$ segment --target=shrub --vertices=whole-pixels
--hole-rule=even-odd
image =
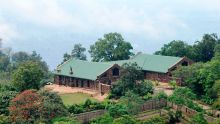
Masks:
[[[207,120],[205,119],[202,113],[199,113],[195,115],[191,118],[190,123],[193,124],[208,124]]]
[[[112,117],[116,118],[115,117],[123,116],[122,115],[128,114],[128,109],[126,105],[120,104],[112,104],[114,105],[110,105],[108,108],[109,113]]]
[[[71,117],[67,116],[69,117],[59,117],[52,119],[52,123],[55,124],[80,124],[75,118],[70,116]]]
[[[40,109],[40,116],[42,120],[40,121],[49,122],[52,118],[56,117],[60,117],[65,116],[69,113],[68,112],[64,105],[63,104],[62,100],[59,95],[56,94],[58,93],[50,92],[45,90],[41,90],[40,92],[39,90],[39,95],[40,95],[42,99],[42,103]]]
[[[147,93],[147,94],[143,96],[143,100],[147,101],[148,100],[152,98],[152,94],[151,93]]]
[[[157,116],[154,117],[149,119],[143,122],[143,124],[163,124],[167,123],[167,119],[163,117]]]
[[[136,124],[137,123],[137,119],[136,121],[132,116],[126,115],[124,115],[119,118],[113,120],[113,124]]]
[[[220,110],[220,96],[214,103],[212,106],[213,106],[213,108]]]
[[[168,95],[163,91],[159,91],[154,97],[154,98],[159,99],[167,99],[168,97]]]
[[[198,111],[196,112],[200,112],[205,111],[197,104],[195,102],[194,104],[192,100],[188,100],[186,103],[186,106],[192,109]]]
[[[75,114],[77,114],[81,113],[95,110],[104,109],[105,107],[106,106],[102,103],[97,102],[93,102],[89,99],[87,99],[84,104],[74,104],[67,107],[69,112]]]
[[[113,122],[113,118],[111,117],[109,113],[107,113],[97,118],[92,120],[91,123],[92,124],[112,124]]]
[[[67,107],[69,112],[75,114],[83,113],[84,111],[84,110],[82,105],[74,104],[72,105]]]
[[[19,94],[14,98],[11,101],[11,105],[9,106],[10,116],[11,120],[16,123],[34,123],[34,121],[39,119],[40,117],[40,113],[39,108],[41,107],[42,101],[41,97],[35,92],[37,91],[31,90],[27,90],[25,91],[24,91],[20,94]]]
[[[4,115],[0,115],[0,124],[11,124],[9,117]]]
[[[8,109],[10,101],[17,95],[17,92],[15,91],[3,91],[5,92],[0,92],[0,114],[9,115],[9,110]]]

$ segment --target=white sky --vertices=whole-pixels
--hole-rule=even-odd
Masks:
[[[63,53],[70,51],[75,43],[80,43],[88,49],[90,45],[94,43],[97,39],[102,37],[104,33],[113,32],[120,32],[126,40],[132,43],[135,52],[141,51],[147,53],[152,53],[160,48],[163,44],[173,40],[183,40],[190,44],[201,38],[204,33],[219,33],[220,29],[220,0],[153,0],[140,0],[136,1],[132,0],[55,0],[0,0],[0,36],[3,40],[3,45],[11,47],[16,51],[20,50],[29,52],[36,50],[48,63],[52,69],[59,63],[61,62]]]

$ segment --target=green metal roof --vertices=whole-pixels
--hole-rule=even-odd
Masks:
[[[93,62],[84,61],[82,60],[71,59],[66,62],[65,62],[56,68],[61,71],[59,72],[55,71],[54,74],[60,75],[64,75],[66,76],[79,78],[91,80],[96,80],[97,78],[97,76],[101,75],[101,74],[113,66],[113,64],[109,63]],[[73,74],[70,74],[70,68],[72,68]]]
[[[107,62],[90,62],[81,60],[71,59],[59,66],[58,67],[57,69],[61,71],[59,72],[55,71],[54,73],[58,75],[62,75],[79,78],[87,79],[92,80],[96,80],[98,75],[100,75],[110,68],[115,64],[117,64],[120,66],[125,63],[132,63],[136,62],[143,70],[156,72],[165,73],[169,71],[167,70],[182,59],[183,58],[177,57],[166,56],[156,55],[143,54],[139,54],[128,60],[115,61]],[[72,68],[73,72],[73,74],[70,74],[70,68]]]
[[[143,70],[157,72],[165,73],[169,71],[167,70],[172,67],[175,64],[181,60],[183,58],[177,57],[167,56],[155,55],[143,54],[139,54],[137,55],[132,58],[128,60],[124,60],[118,61],[106,62],[108,63],[117,64],[121,66],[124,63],[132,63],[136,62]]]

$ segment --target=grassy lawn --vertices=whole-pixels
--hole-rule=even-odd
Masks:
[[[69,93],[67,94],[62,94],[60,95],[62,100],[63,100],[64,104],[66,105],[79,104],[83,103],[88,99],[92,100],[93,101],[97,101],[97,100],[91,97],[87,94],[81,93]]]

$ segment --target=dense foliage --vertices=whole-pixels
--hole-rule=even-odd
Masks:
[[[52,119],[52,124],[81,124],[77,121],[75,121],[77,120],[73,118],[75,117],[69,116],[65,117],[59,117]]]
[[[114,117],[110,116],[111,115],[107,113],[103,115],[102,116],[92,120],[90,123],[91,124],[112,124],[113,122],[113,118]]]
[[[17,95],[17,92],[15,91],[2,91],[4,92],[0,92],[0,116],[1,114],[8,115],[9,115],[9,110],[8,109],[10,101]]]
[[[154,116],[156,117],[153,117],[144,121],[143,124],[166,124],[167,123],[167,119],[163,117],[158,116]]]
[[[11,121],[17,123],[34,123],[35,121],[40,119],[40,112],[41,102],[42,100],[39,94],[37,94],[37,92],[33,90],[27,90],[18,95],[13,99],[12,99],[11,103],[9,107]]]
[[[87,112],[95,110],[104,109],[105,107],[104,103],[94,102],[93,102],[89,99],[87,99],[84,104],[74,104],[67,107],[69,112],[73,114],[77,114],[85,112]]]
[[[214,50],[215,52],[217,48],[214,47],[216,47],[220,44],[220,40],[217,36],[216,34],[204,34],[204,35],[200,41],[196,41],[193,45],[189,45],[186,43],[182,41],[175,41],[177,40],[172,41],[169,43],[164,45],[161,49],[161,50],[155,52],[155,54],[161,55],[174,56],[184,57],[185,56],[197,62],[205,62],[209,61],[213,58],[214,54]]]
[[[71,58],[77,59],[80,60],[86,60],[87,57],[86,56],[85,51],[86,53],[86,48],[82,47],[82,44],[75,44],[73,49],[71,53],[72,54],[65,53],[63,57],[63,62],[64,62],[70,59]]]
[[[89,54],[90,52],[92,59],[92,61],[97,61],[95,62],[102,61],[107,61],[122,60],[129,59],[133,54],[131,51],[133,48],[130,43],[124,40],[121,34],[117,33],[109,33],[104,35],[104,38],[101,38],[96,41],[95,44],[90,46]]]
[[[174,72],[174,76],[182,78],[185,83],[186,86],[193,90],[193,91],[198,97],[200,99],[206,103],[210,104],[214,104],[213,103],[219,96],[217,90],[218,92],[218,81],[220,78],[220,61],[218,60],[211,60],[210,62],[204,63],[196,63],[191,66],[183,67],[179,68],[178,70]]]
[[[207,120],[205,119],[202,113],[199,113],[195,115],[191,118],[190,123],[193,124],[208,124]]]
[[[168,100],[176,104],[177,105],[186,105],[186,106],[199,112],[203,111],[204,110],[195,103],[192,101],[196,99],[196,95],[188,88],[176,88],[171,96],[168,97]]]
[[[122,65],[121,73],[121,77],[120,78],[117,82],[118,83],[114,84],[111,92],[111,97],[116,98],[118,98],[122,96],[125,96],[125,93],[129,91],[132,91],[137,94],[141,96],[143,96],[147,94],[148,93],[153,93],[153,84],[149,81],[144,81],[144,76],[143,72],[142,72],[140,67],[135,63],[124,63],[126,64]]]
[[[56,93],[52,93],[47,91],[42,91],[38,92],[34,90],[26,90],[24,91],[11,100],[11,103],[9,107],[10,117],[11,121],[17,123],[27,123],[46,122],[50,122],[51,120],[52,119],[56,117],[61,117],[67,115],[68,113],[63,104],[61,99]]]
[[[43,71],[37,63],[32,61],[28,61],[28,62],[23,63],[15,72],[13,75],[13,85],[20,91],[22,91],[28,89],[39,89],[40,87],[40,82],[43,78]]]

